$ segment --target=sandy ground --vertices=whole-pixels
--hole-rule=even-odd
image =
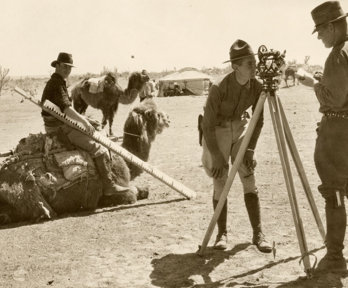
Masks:
[[[265,106],[265,125],[258,144],[256,155],[258,162],[256,176],[261,198],[263,228],[268,239],[276,243],[276,256],[260,253],[251,243],[252,233],[244,204],[241,184],[237,176],[228,197],[229,207],[228,223],[229,245],[227,251],[216,251],[211,248],[215,235],[215,231],[203,257],[198,256],[196,252],[204,237],[213,214],[211,201],[212,193],[212,181],[205,175],[200,162],[202,148],[198,145],[197,116],[202,110],[206,96],[156,98],[159,106],[170,115],[171,127],[158,136],[152,148],[150,162],[154,166],[195,191],[198,198],[189,200],[146,173],[135,180],[136,184],[150,186],[149,199],[139,201],[135,204],[64,216],[55,220],[36,224],[24,223],[3,227],[0,231],[0,287],[117,287],[121,288],[138,287],[281,287],[348,287],[348,279],[341,275],[328,274],[306,279],[303,264],[299,264],[300,252],[268,108]],[[325,225],[323,201],[316,188],[319,184],[313,161],[316,122],[320,120],[316,99],[311,89],[302,86],[280,89],[280,96],[322,219]],[[43,130],[39,109],[28,102],[20,103],[20,97],[7,93],[0,97],[1,151],[5,151],[14,147],[21,137]],[[313,252],[311,259],[312,265],[315,257],[321,258],[324,254],[323,243],[300,181],[292,166],[297,198],[309,249]],[[121,135],[122,127],[130,106],[121,106],[114,123],[115,135]],[[102,112],[91,109],[87,112],[100,120]]]

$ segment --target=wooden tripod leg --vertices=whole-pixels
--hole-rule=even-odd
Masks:
[[[288,145],[290,151],[300,178],[306,195],[309,203],[316,222],[318,228],[324,242],[326,235],[325,230],[323,225],[316,205],[310,187],[307,177],[294,140],[288,123],[286,117],[282,104],[278,97],[279,108],[283,123],[285,132],[285,134]]]
[[[281,119],[279,113],[279,109],[277,99],[275,94],[268,98],[269,101],[273,124],[276,136],[278,138],[277,142],[283,171],[286,184],[294,222],[297,236],[299,244],[300,250],[302,256],[306,274],[309,276],[311,275],[311,269],[310,259],[308,253],[308,249],[303,226],[302,219],[301,219],[296,198],[293,180],[290,167],[290,164],[286,149],[286,145],[284,131]]]
[[[257,104],[250,122],[241,144],[241,145],[237,154],[234,162],[231,169],[227,180],[217,205],[213,216],[209,225],[201,246],[198,253],[199,255],[203,255],[206,248],[210,239],[218,219],[231,187],[235,176],[243,159],[246,150],[249,143],[255,127],[257,123],[264,105],[266,98],[266,93],[261,93],[260,97]]]
[[[275,114],[275,109],[271,100],[269,96],[268,100],[269,108],[275,135],[279,154],[281,162],[282,168],[283,173],[287,189],[291,207],[292,211],[296,210],[295,209],[293,197],[291,193],[289,193],[290,190],[294,190],[293,184],[289,179],[289,172],[286,168],[285,164],[283,147],[280,138],[281,140],[279,133],[280,133],[279,129],[282,128],[278,126]],[[294,214],[293,212],[294,222],[298,223],[298,216],[295,212]]]

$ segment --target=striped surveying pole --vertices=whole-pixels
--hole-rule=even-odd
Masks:
[[[92,134],[88,133],[84,127],[79,123],[73,120],[63,113],[60,110],[56,105],[47,100],[43,103],[34,99],[30,96],[23,90],[17,87],[13,90],[26,99],[35,104],[59,120],[73,128],[80,131],[113,152],[119,155],[133,164],[137,166],[145,171],[162,182],[188,199],[192,199],[196,197],[196,193],[192,190],[188,188],[181,183],[147,163],[131,153],[130,152],[96,131]]]

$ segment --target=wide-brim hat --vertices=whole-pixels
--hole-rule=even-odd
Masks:
[[[57,58],[57,60],[54,60],[51,64],[52,67],[56,67],[56,64],[59,63],[63,63],[69,66],[74,67],[73,62],[72,55],[68,53],[62,52],[60,52]]]
[[[345,13],[341,7],[340,2],[336,1],[327,1],[318,6],[311,11],[311,13],[313,20],[315,24],[315,27],[312,33],[312,34],[316,32],[317,31],[319,26],[337,21],[348,16],[348,13]]]
[[[226,61],[222,62],[225,63],[232,62],[232,61],[240,59],[247,57],[256,55],[253,51],[251,47],[248,43],[243,40],[237,39],[232,45],[229,52],[230,56],[230,59]]]

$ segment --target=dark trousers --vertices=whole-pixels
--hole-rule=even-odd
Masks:
[[[314,158],[317,171],[322,183],[318,188],[320,192],[325,199],[325,209],[327,229],[326,239],[327,253],[327,260],[325,257],[318,266],[327,269],[330,267],[329,261],[340,261],[343,257],[344,240],[346,229],[346,212],[344,199],[347,194],[348,162],[348,119],[336,118],[329,118],[324,116],[318,128],[318,135],[316,143]],[[346,267],[344,262],[342,267]]]
[[[332,196],[338,191],[344,195],[348,192],[346,190],[348,175],[348,119],[336,118],[329,118],[324,115],[318,129],[318,135],[316,143],[314,158],[317,171],[322,183],[318,188],[320,192],[325,199]]]
[[[92,158],[95,158],[103,154],[108,153],[108,150],[103,146],[97,142],[92,139],[92,138],[77,130],[65,124],[59,127],[49,127],[45,126],[45,129],[46,133],[50,133],[57,132],[58,129],[68,138],[71,143],[78,147],[87,152],[91,155]]]

